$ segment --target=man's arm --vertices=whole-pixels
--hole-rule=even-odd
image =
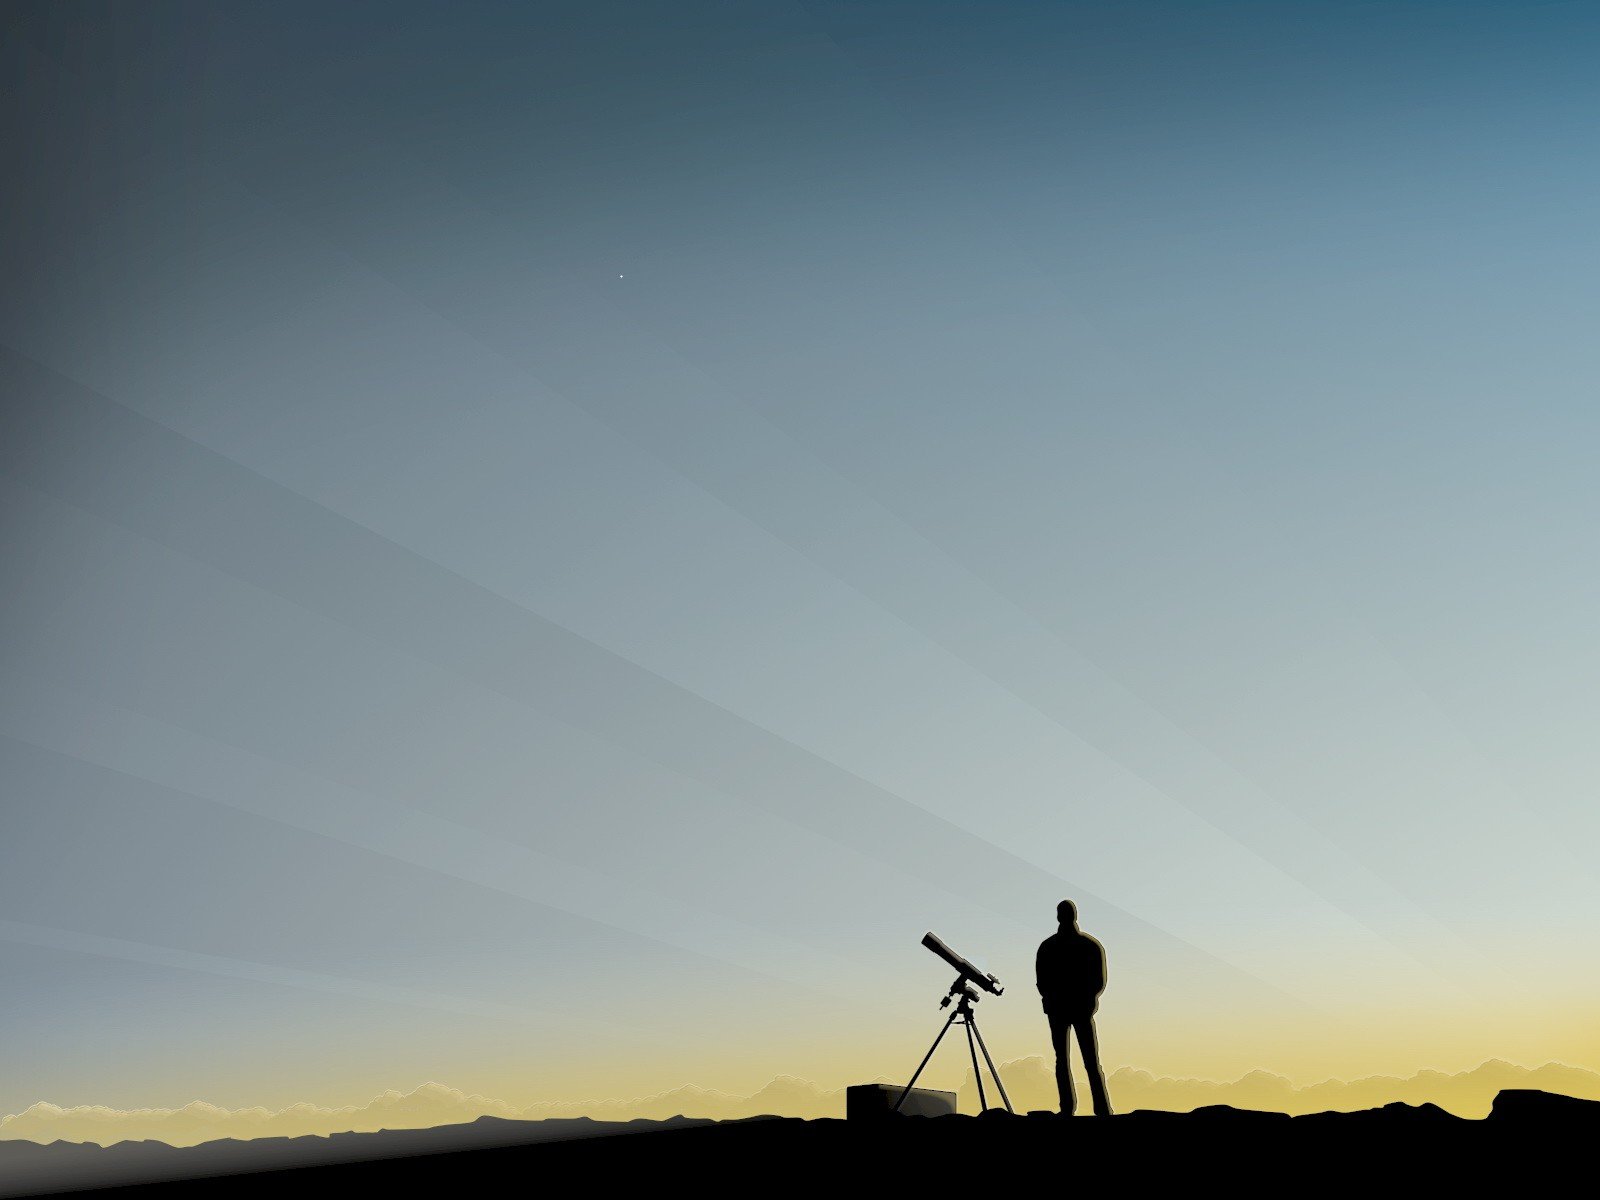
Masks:
[[[1036,953],[1035,970],[1036,986],[1043,1002],[1048,1012],[1048,1005],[1045,999],[1046,989],[1046,947],[1049,942],[1042,942]]]
[[[1105,988],[1108,976],[1106,955],[1103,945],[1096,939],[1091,939],[1094,951],[1091,961],[1091,969],[1093,974],[1094,994],[1096,1001]]]

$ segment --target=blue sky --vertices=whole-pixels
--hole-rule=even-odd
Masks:
[[[1065,894],[1112,953],[1104,1037],[1111,1062],[1223,1078],[1258,1066],[1305,1078],[1555,1058],[1600,1067],[1582,1012],[1595,982],[1595,638],[1595,8],[1564,4],[779,5],[22,5],[5,40],[3,128],[18,162],[0,253],[4,402],[0,764],[7,809],[0,910],[8,1046],[0,1103],[352,1102],[429,1077],[515,1100],[644,1093],[688,1082],[751,1090],[781,1071],[835,1085],[905,1067],[941,972],[915,942],[930,926],[1014,985],[988,1018],[1002,1058],[1043,1049],[1027,964]]]

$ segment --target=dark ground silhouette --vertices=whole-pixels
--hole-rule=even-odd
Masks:
[[[1586,1178],[1600,1126],[1600,1103],[1533,1091],[1504,1091],[1484,1121],[1457,1118],[1431,1104],[1298,1116],[1217,1107],[1189,1113],[1138,1112],[1106,1118],[1067,1119],[1048,1114],[837,1121],[762,1118],[733,1122],[676,1119],[668,1122],[510,1121],[492,1118],[429,1130],[216,1142],[181,1150],[150,1141],[106,1147],[68,1143],[0,1142],[0,1195],[13,1196],[117,1184],[141,1184],[113,1196],[427,1196],[540,1191],[555,1183],[578,1195],[737,1190],[757,1197],[872,1187],[925,1189],[925,1195],[1024,1190],[1044,1172],[1059,1172],[1067,1155],[1075,1181],[1126,1188],[1134,1195],[1156,1187],[1312,1195],[1385,1193],[1396,1187],[1515,1186],[1520,1193],[1564,1192]]]

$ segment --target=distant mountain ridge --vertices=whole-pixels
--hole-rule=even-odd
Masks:
[[[795,1077],[779,1076],[752,1095],[740,1096],[692,1085],[645,1097],[534,1103],[523,1108],[499,1099],[462,1091],[438,1082],[427,1082],[408,1092],[388,1090],[364,1105],[330,1107],[301,1102],[279,1110],[256,1107],[229,1109],[198,1100],[177,1108],[118,1109],[105,1106],[64,1107],[41,1101],[16,1114],[0,1117],[0,1139],[85,1142],[107,1145],[122,1141],[153,1140],[184,1147],[226,1138],[249,1139],[424,1128],[470,1122],[484,1116],[521,1121],[580,1118],[603,1121],[664,1120],[679,1116],[724,1120],[759,1115],[778,1115],[808,1118],[843,1116],[844,1090],[825,1090]]]
[[[762,1115],[815,1118],[844,1116],[844,1094],[793,1076],[779,1076],[754,1094],[741,1096],[691,1085],[646,1097],[534,1103],[525,1107],[430,1081],[408,1092],[389,1090],[360,1106],[326,1107],[304,1102],[274,1111],[263,1107],[227,1109],[198,1100],[178,1108],[117,1109],[104,1106],[61,1107],[44,1101],[0,1119],[0,1139],[110,1143],[149,1139],[181,1147],[224,1138],[249,1139],[424,1128],[470,1122],[484,1116],[523,1121],[584,1117],[600,1121],[663,1120],[677,1116],[726,1120]],[[1144,1108],[1180,1112],[1216,1105],[1292,1113],[1369,1109],[1399,1102],[1414,1105],[1434,1104],[1460,1117],[1484,1117],[1500,1090],[1529,1089],[1600,1101],[1600,1073],[1552,1062],[1533,1069],[1493,1059],[1461,1074],[1423,1071],[1406,1078],[1379,1076],[1298,1086],[1283,1077],[1259,1070],[1229,1082],[1167,1077],[1132,1068],[1118,1069],[1108,1078],[1114,1104],[1122,1113]],[[1031,1057],[1004,1064],[1001,1071],[1018,1111],[1055,1107],[1054,1071],[1042,1057]],[[963,1109],[974,1109],[977,1098],[969,1083],[963,1090]]]

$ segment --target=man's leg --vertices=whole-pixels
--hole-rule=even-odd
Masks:
[[[1069,1036],[1071,1025],[1062,1015],[1053,1012],[1048,1014],[1052,1045],[1055,1053],[1055,1069],[1061,1114],[1071,1116],[1075,1109],[1075,1096],[1069,1061]]]
[[[1086,1015],[1074,1023],[1086,1074],[1089,1082],[1095,1115],[1108,1116],[1112,1113],[1099,1057],[1097,1038],[1092,1015]]]

